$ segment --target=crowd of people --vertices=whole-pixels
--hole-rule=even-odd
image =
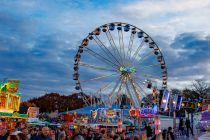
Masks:
[[[117,132],[117,129],[111,129],[113,130],[105,129],[101,129],[99,130],[91,128],[84,127],[82,126],[74,129],[70,129],[62,127],[63,128],[51,127],[46,127],[30,126],[32,127],[17,128],[15,129],[11,132],[4,128],[0,128],[0,140],[140,140],[140,135],[133,135],[132,137],[128,137],[128,133],[127,131]],[[162,133],[158,134],[159,135],[154,135],[154,132],[150,126],[146,126],[146,132],[147,140],[174,140],[174,135],[171,127],[168,128],[168,130],[163,130]]]
[[[189,119],[187,118],[185,119],[181,118],[180,121],[179,125],[179,129],[181,133],[181,135],[187,135],[185,136],[189,137],[189,129],[191,131],[192,137],[194,135],[192,127]]]

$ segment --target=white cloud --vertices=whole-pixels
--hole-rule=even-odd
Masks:
[[[132,19],[132,22],[136,24],[137,25],[144,27],[152,33],[159,34],[159,35],[163,33],[163,35],[170,36],[174,37],[175,35],[183,32],[204,31],[210,31],[209,25],[210,19],[209,15],[210,11],[210,0],[201,1],[193,0],[186,0],[188,1],[179,0],[173,1],[175,0],[162,1],[156,0],[152,1],[148,1],[144,0],[145,1],[138,1],[131,4],[120,7],[120,13],[126,15],[128,19]]]

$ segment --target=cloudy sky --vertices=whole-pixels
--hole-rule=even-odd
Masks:
[[[132,24],[142,29],[152,37],[161,49],[167,64],[169,78],[168,83],[169,88],[183,88],[189,86],[194,79],[201,79],[210,80],[210,74],[210,0],[189,0],[185,1],[181,0],[112,0],[22,0],[0,0],[0,79],[8,78],[9,79],[20,79],[21,83],[20,90],[23,94],[23,100],[42,95],[47,92],[57,92],[68,95],[74,91],[74,81],[72,80],[74,56],[77,48],[83,38],[97,27],[106,23],[118,21]]]

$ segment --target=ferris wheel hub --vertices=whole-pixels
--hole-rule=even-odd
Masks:
[[[136,69],[132,67],[131,68],[127,67],[120,67],[119,71],[123,74],[127,74],[136,73]]]

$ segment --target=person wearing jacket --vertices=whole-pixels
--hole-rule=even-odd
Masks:
[[[42,133],[34,138],[36,139],[34,140],[52,140],[49,135],[50,132],[48,127],[43,127],[42,129]]]

